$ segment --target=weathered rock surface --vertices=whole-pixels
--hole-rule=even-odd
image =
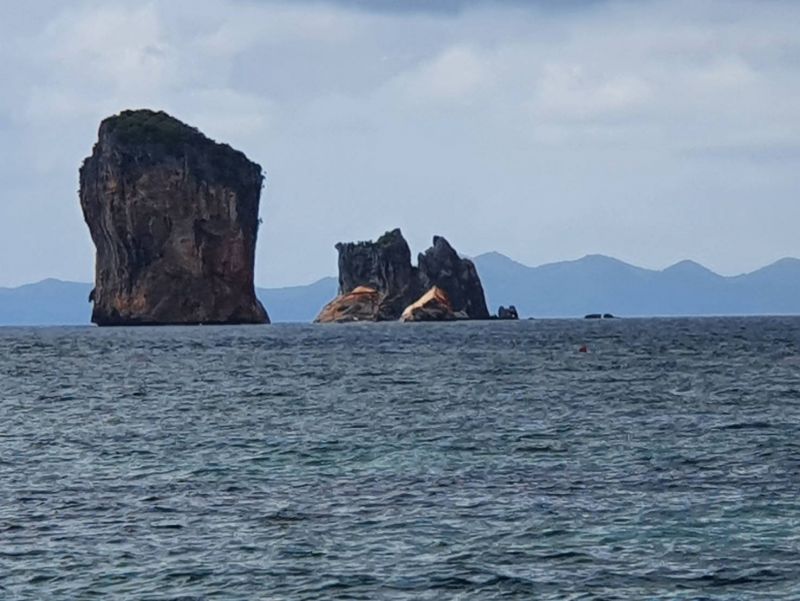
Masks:
[[[447,295],[441,288],[434,286],[416,301],[407,307],[401,314],[400,321],[445,321],[457,319],[454,311],[450,300]]]
[[[339,254],[338,264],[339,270],[339,292],[342,297],[361,285],[376,290],[380,295],[379,307],[375,317],[376,321],[397,320],[405,307],[419,297],[425,290],[420,284],[417,269],[412,266],[410,249],[400,230],[396,229],[384,234],[375,242],[340,243],[335,246]]]
[[[256,298],[253,280],[254,257],[258,226],[258,208],[263,179],[261,167],[231,147],[214,142],[195,129],[162,112],[135,110],[108,118],[100,124],[99,139],[80,169],[80,203],[96,249],[95,286],[91,296],[94,306],[91,320],[99,325],[268,323],[267,313]]]
[[[508,307],[500,306],[498,310],[498,319],[503,320],[518,320],[519,318],[517,310],[513,304]]]
[[[382,297],[375,289],[364,286],[358,286],[350,292],[337,297],[324,307],[317,318],[316,322],[327,323],[335,322],[342,323],[360,321],[378,321]]]
[[[442,236],[435,236],[433,240],[433,246],[418,256],[419,272],[423,288],[427,289],[433,286],[441,288],[450,300],[454,312],[463,312],[471,319],[489,319],[490,315],[486,304],[484,292],[474,264],[471,260],[460,257],[447,241]]]
[[[343,312],[335,308],[343,303],[350,303],[347,296],[360,286],[374,290],[378,296],[378,307],[373,316],[373,321],[396,320],[402,316],[404,310],[433,288],[438,288],[447,298],[450,311],[456,318],[479,319],[489,319],[482,286],[474,265],[470,260],[461,258],[443,237],[436,236],[432,247],[418,257],[419,267],[412,266],[410,249],[398,228],[383,235],[376,242],[340,243],[336,245],[339,255],[339,297],[327,305],[317,318],[317,322],[342,321]],[[371,311],[359,311],[360,320],[367,319]]]

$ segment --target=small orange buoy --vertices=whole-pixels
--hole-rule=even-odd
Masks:
[[[584,353],[588,353],[588,348],[586,345],[582,345],[578,350],[578,352]]]

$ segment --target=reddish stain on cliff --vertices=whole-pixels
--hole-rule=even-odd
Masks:
[[[429,321],[455,319],[488,319],[489,315],[481,282],[474,264],[468,259],[460,257],[443,237],[435,236],[432,247],[418,256],[418,266],[412,266],[410,249],[400,230],[395,229],[386,233],[375,241],[340,243],[336,245],[339,255],[339,296],[326,306],[315,319],[319,322],[360,321],[386,321],[399,319],[410,305],[425,298],[425,308],[417,306],[403,321]],[[352,295],[359,287],[366,287],[373,291],[369,301],[358,295]],[[431,297],[423,295],[432,290],[438,291]]]

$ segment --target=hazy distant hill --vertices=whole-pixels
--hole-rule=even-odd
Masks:
[[[257,295],[266,308],[273,322],[310,322],[316,317],[322,307],[336,296],[338,287],[338,279],[333,277],[328,277],[306,286],[300,286],[281,288],[257,288]]]
[[[492,312],[501,304],[515,304],[522,317],[580,317],[588,313],[610,312],[620,316],[800,314],[800,259],[784,259],[749,274],[733,277],[723,277],[692,261],[684,261],[661,271],[640,268],[609,257],[592,254],[581,259],[533,267],[525,266],[499,253],[479,255],[475,260]],[[16,288],[0,288],[0,325],[69,325],[88,324],[91,308],[87,298],[92,285],[50,279]],[[270,289],[260,288],[256,291],[274,322],[309,322],[336,293],[338,280],[331,277],[322,279],[310,285]]]
[[[0,325],[65,325],[88,324],[91,312],[91,306],[87,300],[92,287],[90,284],[63,281],[55,279],[47,279],[39,282],[25,285],[15,288],[0,288]]]
[[[474,258],[491,307],[495,310],[499,304],[515,304],[521,315],[539,317],[581,316],[588,313],[609,312],[622,316],[800,314],[800,259],[784,259],[752,273],[734,277],[723,277],[692,261],[683,261],[661,271],[639,268],[609,257],[592,255],[576,260],[531,267],[520,264],[499,253],[488,253]]]
[[[14,288],[0,288],[0,325],[88,325],[91,313],[91,304],[87,301],[92,284],[60,281],[55,279],[47,279],[39,282]],[[311,321],[325,304],[336,295],[338,284],[336,278],[322,278],[311,285],[271,289],[257,288],[257,295],[264,304],[273,322]]]

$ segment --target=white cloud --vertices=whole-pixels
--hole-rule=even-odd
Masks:
[[[487,92],[493,81],[493,75],[490,68],[490,61],[480,53],[466,46],[456,46],[446,49],[434,58],[416,66],[413,70],[399,74],[388,84],[389,92],[398,92],[413,103],[464,103],[469,104],[478,92]]]
[[[336,270],[332,243],[341,238],[365,238],[400,224],[418,248],[435,232],[445,233],[462,252],[507,251],[529,264],[607,251],[655,267],[689,256],[724,271],[742,271],[783,255],[800,255],[797,235],[789,225],[800,219],[796,195],[800,177],[791,160],[800,131],[800,41],[795,32],[800,5],[784,2],[693,0],[595,3],[591,9],[563,11],[487,3],[455,13],[369,12],[324,2],[244,2],[228,0],[153,0],[149,2],[78,0],[11,9],[10,3],[0,8],[2,166],[7,196],[0,208],[0,257],[20,257],[0,264],[0,286],[50,275],[85,279],[91,276],[91,251],[75,197],[77,166],[91,148],[99,119],[122,109],[143,106],[162,108],[247,153],[270,173],[262,212],[266,226],[259,246],[258,281],[265,285],[303,282]],[[38,253],[19,252],[36,239],[35,221],[45,230],[63,233],[37,242]],[[711,217],[695,223],[699,206],[704,216],[718,214],[725,227],[715,227]]]
[[[215,11],[216,26],[208,33],[198,37],[197,47],[207,54],[231,57],[255,47],[273,47],[289,43],[294,44],[313,43],[336,44],[346,43],[357,33],[369,17],[347,12],[325,5],[319,5],[310,10],[308,6],[293,4],[241,5],[235,10],[225,10]]]
[[[44,50],[42,58],[50,64],[57,81],[69,87],[78,84],[111,86],[114,91],[135,91],[159,89],[167,85],[181,84],[182,70],[176,62],[175,51],[164,36],[159,14],[154,3],[135,7],[113,5],[94,7],[89,10],[66,11],[48,25],[38,40]]]
[[[749,64],[737,57],[721,57],[710,64],[702,66],[690,75],[699,87],[707,89],[724,91],[729,90],[734,91],[757,84],[759,78],[757,72]]]
[[[580,64],[546,64],[536,90],[533,108],[539,115],[570,119],[588,119],[615,116],[638,109],[650,99],[651,91],[646,81],[634,75],[621,74],[608,77],[590,73]]]

